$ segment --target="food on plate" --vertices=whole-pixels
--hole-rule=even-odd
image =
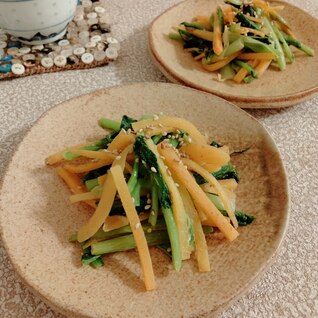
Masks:
[[[70,241],[79,242],[82,249],[82,264],[97,267],[103,266],[102,256],[112,253],[137,248],[142,269],[146,290],[155,289],[155,279],[149,250],[149,246],[156,246],[171,257],[173,266],[177,272],[181,270],[183,260],[189,259],[194,252],[200,272],[210,271],[210,266],[206,238],[214,230],[219,230],[228,241],[237,239],[239,226],[250,224],[255,218],[235,209],[235,190],[238,186],[239,178],[235,168],[230,161],[230,152],[228,146],[223,146],[214,141],[210,141],[190,122],[184,119],[160,114],[158,115],[146,115],[137,120],[124,115],[120,123],[103,117],[99,121],[99,125],[110,132],[99,140],[70,147],[49,156],[46,160],[47,164],[55,167],[56,171],[73,193],[69,198],[72,203],[80,202],[95,209],[87,222],[75,233],[71,235]]]
[[[227,5],[223,8],[219,7],[213,12],[202,13],[207,15],[195,16],[191,22],[184,21],[169,34],[170,39],[182,41],[184,50],[192,54],[194,60],[200,61],[203,69],[210,72],[218,72],[219,81],[232,80],[237,83],[250,83],[254,80],[260,78],[269,67],[275,67],[282,71],[286,68],[288,63],[295,63],[295,56],[292,47],[297,48],[309,56],[314,56],[314,50],[297,39],[292,30],[292,21],[286,21],[280,12],[284,9],[283,5],[274,6],[262,0],[224,0]]]

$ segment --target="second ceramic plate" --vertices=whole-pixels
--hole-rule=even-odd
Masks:
[[[179,25],[182,21],[191,21],[196,15],[209,15],[220,5],[225,5],[223,0],[187,0],[176,5],[166,11],[154,20],[149,31],[149,49],[154,62],[167,78],[173,82],[178,83],[220,96],[244,108],[277,108],[295,105],[308,99],[318,92],[318,76],[312,75],[318,73],[318,54],[314,57],[309,57],[302,53],[296,55],[296,63],[288,65],[285,71],[281,72],[271,69],[264,74],[262,78],[254,81],[250,84],[236,84],[230,81],[222,82],[218,81],[216,73],[210,73],[203,70],[199,62],[193,60],[190,53],[184,52],[181,43],[168,38],[171,27]],[[300,9],[285,2],[277,1],[270,1],[271,3],[286,6],[282,14],[291,23],[292,27],[298,38],[311,47],[318,53],[318,39],[313,35],[312,30],[318,30],[318,20]]]
[[[16,270],[31,289],[52,307],[71,317],[186,317],[211,316],[223,309],[252,286],[258,276],[266,269],[276,253],[285,232],[288,216],[287,208],[288,204],[287,181],[280,155],[270,136],[258,122],[238,108],[215,96],[177,85],[157,83],[144,83],[101,90],[66,102],[51,109],[32,127],[18,148],[6,172],[1,191],[0,223],[3,241]],[[190,120],[202,131],[221,143],[228,144],[233,150],[250,147],[250,151],[232,158],[241,177],[237,195],[237,208],[255,216],[256,220],[251,225],[239,228],[239,237],[233,242],[226,241],[218,234],[213,235],[207,240],[212,271],[208,273],[200,273],[194,258],[184,262],[180,273],[173,270],[170,259],[160,251],[152,247],[151,254],[158,289],[151,292],[145,292],[137,251],[118,253],[104,258],[105,266],[97,270],[81,266],[79,246],[68,242],[69,234],[79,229],[91,215],[79,204],[72,205],[69,200],[70,193],[52,167],[45,166],[44,160],[48,155],[68,146],[100,138],[106,133],[97,126],[97,120],[102,116],[118,120],[124,114],[137,118],[144,114],[161,112]]]

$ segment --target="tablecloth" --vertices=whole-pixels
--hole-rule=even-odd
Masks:
[[[317,167],[318,155],[318,96],[309,101],[290,108],[278,110],[248,110],[250,114],[256,117],[269,131],[280,149],[289,178],[291,204],[289,226],[281,249],[274,263],[250,291],[218,316],[222,318],[239,317],[245,318],[266,317],[318,317],[318,215],[317,211],[318,201],[318,171]],[[8,81],[0,82],[0,178],[4,177],[5,169],[14,151],[28,129],[45,111],[57,104],[70,98],[93,91],[100,88],[134,82],[167,81],[152,63],[147,50],[147,31],[149,23],[161,12],[179,1],[173,0],[125,0],[111,1],[105,0],[111,18],[114,36],[121,41],[122,50],[117,61],[109,66],[93,69],[40,75]],[[14,271],[3,246],[0,241],[0,317],[7,318],[12,317],[16,318],[29,317],[62,318],[62,315],[52,310],[39,299],[30,293]],[[318,0],[287,0],[318,17]],[[313,36],[317,36],[317,30],[313,30]]]

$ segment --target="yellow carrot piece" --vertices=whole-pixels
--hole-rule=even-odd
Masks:
[[[218,181],[222,187],[223,187],[231,191],[233,191],[237,188],[238,184],[236,180],[234,179],[226,179],[224,180],[218,180]]]
[[[257,18],[252,16],[249,14],[247,14],[247,18],[252,21],[257,23],[261,23],[260,24],[264,21],[260,18]]]
[[[229,199],[226,193],[215,177],[199,165],[193,161],[185,158],[183,158],[182,161],[188,168],[189,169],[197,173],[203,177],[216,191],[216,193],[220,198],[228,215],[230,218],[235,229],[238,227],[238,223],[234,212]]]
[[[115,160],[111,159],[107,159],[109,160],[104,160],[92,161],[84,163],[79,164],[71,163],[65,163],[63,166],[63,168],[70,172],[75,173],[83,173],[100,168],[104,166],[110,165]]]
[[[202,53],[194,57],[194,60],[200,60],[205,57],[205,53]]]
[[[208,219],[217,226],[227,239],[231,241],[235,239],[238,235],[238,233],[234,227],[227,222],[225,218],[208,198],[206,195],[197,183],[192,175],[183,164],[176,152],[172,148],[168,147],[160,147],[158,149],[161,155],[165,158],[164,161],[168,167],[177,177],[180,181],[186,188],[189,192],[193,200],[196,207],[202,209]]]
[[[162,176],[169,190],[171,196],[172,204],[172,210],[178,231],[179,238],[182,257],[182,261],[183,260],[189,259],[191,254],[192,250],[191,246],[189,245],[188,236],[189,230],[188,219],[183,202],[176,184],[171,176],[167,172],[167,168],[164,164],[163,160],[160,156],[157,148],[152,141],[153,140],[147,139],[146,143],[150,150],[156,155],[159,168]],[[158,147],[159,149],[161,144],[159,144]]]
[[[90,192],[87,192],[83,193],[75,194],[71,196],[70,197],[70,202],[72,203],[81,202],[79,201],[93,200],[100,199],[94,193]]]
[[[133,233],[139,255],[140,260],[143,273],[146,290],[152,290],[156,287],[153,269],[152,263],[148,246],[147,241],[136,210],[122,171],[121,167],[115,164],[110,170],[113,181],[116,187],[119,194]]]
[[[238,59],[243,60],[271,60],[276,58],[276,56],[274,53],[268,52],[266,53],[241,53],[238,57]]]
[[[230,161],[230,156],[226,153],[218,148],[205,144],[186,143],[188,144],[183,145],[179,150],[181,153],[185,153],[187,155],[193,160],[198,163],[202,163],[202,162],[216,165],[217,166],[222,166],[226,164]]]
[[[272,61],[273,60],[263,60],[256,66],[255,70],[256,69],[258,76],[259,79],[269,67]]]
[[[202,162],[201,163],[199,162],[200,165],[206,170],[211,173],[214,172],[215,172],[221,169],[221,166],[214,164]]]
[[[115,198],[116,192],[116,188],[112,178],[108,171],[106,179],[103,185],[103,189],[101,197],[98,205],[96,210],[85,225],[78,231],[77,237],[79,242],[82,242],[88,239],[94,235],[102,225],[108,216],[113,204]],[[118,160],[114,160],[117,166],[118,164],[123,171],[124,167],[128,153],[132,151],[132,145],[130,145],[122,151],[121,156]]]
[[[207,16],[197,16],[194,18],[194,22],[196,22],[202,25],[207,30],[212,30],[211,21],[210,23],[210,18]]]
[[[193,223],[195,243],[195,248],[199,271],[206,272],[210,271],[210,265],[208,252],[207,245],[204,232],[203,231],[200,219],[194,205],[192,200],[188,192],[184,186],[179,187],[180,194],[184,203],[186,207],[186,210]]]
[[[114,215],[112,216],[108,216],[104,222],[103,227],[103,231],[106,232],[117,229],[121,227],[125,226],[129,224],[127,217],[119,215]]]
[[[70,151],[90,145],[95,142],[90,142],[92,143],[84,143],[73,146],[72,147],[66,148],[63,150],[55,153],[51,155],[45,159],[45,163],[49,165],[53,165],[62,162],[64,159],[64,154],[66,151]]]
[[[104,160],[109,161],[113,161],[116,157],[117,156],[108,151],[103,151],[105,150],[100,151],[96,151],[77,149],[73,149],[75,150],[71,150],[71,151],[73,154],[88,158],[93,159]]]
[[[108,145],[107,150],[111,151],[115,151],[120,152],[133,142],[135,138],[135,136],[136,135],[132,134],[125,132],[127,131],[121,130],[118,135],[114,138],[112,142]]]
[[[234,77],[233,80],[237,83],[241,83],[245,77],[249,73],[246,69],[242,67],[239,71]],[[255,66],[260,62],[257,60],[252,60],[247,63],[250,64],[253,68],[257,67]]]
[[[194,30],[187,29],[188,32],[194,35],[199,38],[203,39],[207,41],[213,41],[214,37],[214,32],[209,31],[205,30],[193,29]]]
[[[217,9],[214,13],[214,17],[213,34],[213,51],[216,53],[214,54],[220,55],[223,51],[223,45],[221,28],[217,13]]]
[[[84,186],[79,176],[70,172],[66,170],[62,167],[57,167],[56,170],[58,174],[64,181],[68,186],[72,192],[72,193],[76,194],[80,194],[88,192],[87,191]],[[91,200],[85,200],[85,204],[86,203],[92,207],[96,209],[96,205],[95,201]]]
[[[158,117],[158,116],[153,119],[147,119],[136,122],[135,121],[132,125],[135,132],[142,131],[148,127],[150,126],[154,126],[154,127],[162,125],[164,126],[175,127],[180,130],[182,130],[188,133],[191,137],[192,141],[196,143],[203,144],[207,143],[206,137],[204,137],[194,125],[190,122],[184,119],[176,117],[164,116],[162,116]]]
[[[145,129],[145,136],[147,137],[151,137],[156,135],[160,135],[164,133],[167,133],[176,132],[177,128],[173,127],[151,127],[147,129]]]
[[[220,69],[231,62],[233,60],[241,53],[239,52],[233,54],[218,62],[211,64],[206,64],[202,63],[203,68],[208,71],[211,72],[213,72]]]

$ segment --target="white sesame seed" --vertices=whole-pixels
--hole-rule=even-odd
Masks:
[[[161,122],[158,126],[162,128],[163,128],[163,124],[162,126]]]
[[[127,131],[127,134],[130,134],[132,131],[130,127]]]
[[[157,173],[157,171],[155,167],[151,167],[151,171],[155,173]]]
[[[172,134],[171,139],[176,139],[176,137],[177,136],[173,135]]]
[[[152,231],[151,227],[150,229],[149,227],[147,230],[147,233],[151,233]]]
[[[177,133],[180,134],[182,132],[178,129],[177,128]]]
[[[122,127],[121,131],[126,134],[127,134],[127,131],[123,128]]]
[[[151,215],[155,215],[155,212],[153,211],[151,211]]]
[[[120,160],[121,158],[121,156],[119,154],[116,158],[116,160]]]
[[[167,167],[166,171],[169,176],[171,176],[171,172]]]
[[[192,143],[192,139],[189,135],[188,140],[189,141],[187,142]]]
[[[179,187],[179,184],[175,182],[176,187]]]
[[[161,159],[164,160],[165,160],[165,157],[164,156],[160,156]]]
[[[149,205],[145,205],[144,209],[145,207],[145,210],[149,210],[151,207],[151,205],[147,204]]]
[[[143,129],[139,129],[140,134],[142,131],[143,133]]]
[[[132,196],[132,200],[134,204],[135,202],[135,200]]]
[[[153,117],[154,120],[158,120],[159,118],[159,116],[155,114]]]
[[[162,135],[163,136],[167,136],[168,133],[167,132],[163,132]]]
[[[147,199],[147,204],[151,204],[151,199],[149,199],[151,198]]]
[[[135,224],[135,229],[136,231],[139,227],[140,229],[141,224],[139,222]]]

